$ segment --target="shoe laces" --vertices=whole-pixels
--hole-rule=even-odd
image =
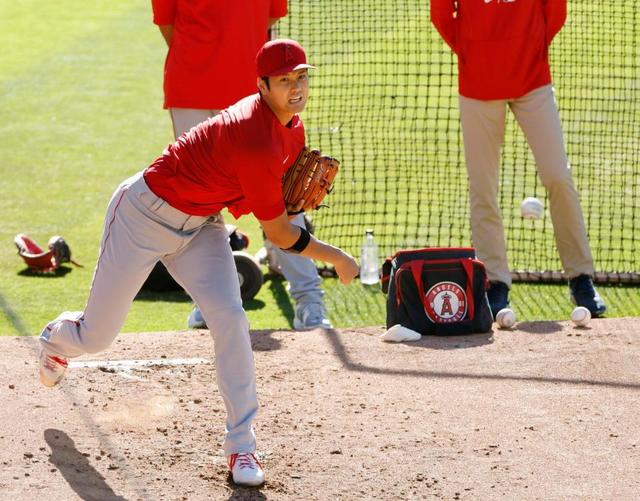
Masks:
[[[58,370],[61,365],[64,369],[68,366],[68,362],[66,359],[56,356],[46,355],[44,364],[47,369],[53,371]]]
[[[252,453],[237,453],[231,455],[229,459],[229,466],[232,471],[237,462],[240,469],[255,469],[259,466],[261,467],[260,463]]]
[[[304,306],[303,306],[300,317],[305,323],[314,322],[321,323],[326,317],[323,306],[319,303],[310,303]]]

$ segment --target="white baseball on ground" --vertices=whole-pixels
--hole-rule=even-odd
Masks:
[[[526,197],[522,202],[520,206],[521,216],[526,219],[542,219],[544,212],[544,206],[540,200],[534,197]]]
[[[514,311],[509,308],[500,309],[496,315],[495,321],[501,329],[508,329],[514,326],[516,322],[516,315]]]
[[[587,308],[582,306],[578,306],[572,311],[571,315],[571,319],[575,326],[582,327],[587,325],[591,319],[591,313]]]
[[[514,311],[510,308],[502,308],[496,315],[496,322],[501,329],[511,329],[516,323],[516,315]]]

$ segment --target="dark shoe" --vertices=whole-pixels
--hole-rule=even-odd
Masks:
[[[569,280],[571,299],[575,305],[585,307],[591,312],[592,317],[597,317],[603,314],[606,310],[606,305],[595,289],[593,283],[592,278],[588,275],[583,274]]]
[[[491,282],[487,291],[487,295],[489,302],[493,318],[495,319],[497,314],[501,309],[509,307],[509,300],[508,296],[509,292],[509,287],[505,283],[498,281]]]

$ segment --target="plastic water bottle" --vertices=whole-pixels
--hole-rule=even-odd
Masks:
[[[371,285],[378,283],[379,279],[378,247],[374,240],[373,230],[368,228],[365,232],[365,238],[361,249],[360,262],[360,279],[363,284]]]

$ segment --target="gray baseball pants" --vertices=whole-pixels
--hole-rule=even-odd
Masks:
[[[472,240],[479,258],[485,263],[489,280],[503,282],[510,286],[512,281],[508,265],[503,223],[498,202],[500,151],[504,140],[506,109],[510,108],[525,136],[534,156],[539,177],[548,193],[555,239],[562,265],[568,278],[583,274],[593,274],[594,268],[583,216],[577,192],[574,185],[566,153],[559,115],[552,86],[547,84],[517,99],[483,101],[460,96],[459,102],[466,163],[469,179],[471,226]]]
[[[314,261],[306,257],[286,252],[274,246],[272,251],[276,253],[283,275],[289,283],[289,292],[293,300],[300,305],[322,302],[324,292],[321,287],[322,280],[318,273]],[[194,126],[210,117],[214,116],[220,111],[216,110],[209,110],[178,108],[170,108],[170,114],[172,119],[174,135],[176,138]],[[300,227],[305,227],[304,215],[300,214],[290,221]]]
[[[255,451],[256,443],[252,422],[258,410],[254,363],[247,318],[243,309],[235,264],[223,220],[218,214],[208,217],[190,216],[174,208],[150,191],[141,172],[120,184],[109,203],[99,255],[88,300],[84,312],[65,312],[45,327],[39,339],[47,352],[68,357],[75,357],[85,353],[96,353],[109,347],[121,329],[132,301],[158,260],[162,261],[176,281],[197,301],[214,340],[216,376],[218,387],[227,409],[226,433],[223,448],[226,454]]]

